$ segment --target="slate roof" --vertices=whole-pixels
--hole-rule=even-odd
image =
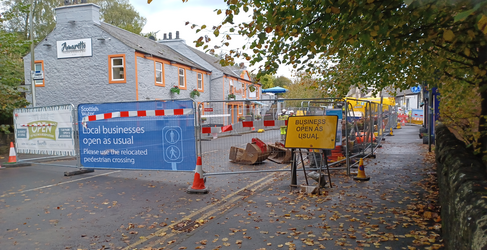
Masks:
[[[188,46],[191,50],[204,60],[225,74],[225,75],[230,76],[244,80],[246,80],[244,78],[240,77],[240,73],[243,71],[239,67],[233,66],[223,66],[219,63],[220,59],[214,56],[205,53],[194,48]]]
[[[190,58],[195,63],[201,66],[206,68],[210,71],[216,70],[221,72],[226,75],[230,76],[247,81],[250,81],[245,78],[240,76],[245,69],[235,66],[223,66],[219,63],[220,59],[214,56],[205,53],[201,51],[186,44],[185,40],[179,39],[171,39],[167,40],[161,40],[157,42],[165,44],[176,52],[182,55]],[[259,82],[254,84],[260,84]]]
[[[137,51],[155,56],[164,59],[205,71],[208,71],[208,69],[204,68],[188,59],[176,52],[166,45],[158,43],[152,40],[133,33],[109,24],[102,22],[101,21],[99,27],[103,30],[129,47]]]

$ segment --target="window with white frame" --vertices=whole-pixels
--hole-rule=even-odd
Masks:
[[[157,84],[163,84],[163,67],[162,63],[158,62],[156,62],[155,65],[155,69],[156,73],[155,71],[156,76],[155,79],[157,80],[155,80]]]
[[[234,89],[233,80],[230,80],[229,83],[230,88],[229,89],[229,93],[233,93],[234,91]]]
[[[199,90],[203,90],[203,78],[201,73],[198,73],[197,76],[197,89]]]
[[[255,88],[253,92],[252,93],[249,89],[249,98],[253,98],[257,97],[258,88],[257,87],[253,87]]]
[[[112,72],[112,81],[123,81],[125,76],[124,73],[124,66],[123,57],[113,57],[111,58]]]
[[[185,70],[183,68],[179,68],[179,87],[185,88],[186,87],[185,84],[186,86],[185,81]]]
[[[42,63],[35,63],[34,66],[34,71],[37,72],[42,72],[43,70]],[[44,85],[44,80],[34,80],[34,82],[35,86]]]

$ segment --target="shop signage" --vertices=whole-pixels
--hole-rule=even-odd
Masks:
[[[92,56],[92,45],[91,38],[88,38],[84,39],[80,39],[60,41],[57,41],[57,58],[64,58],[83,57]]]

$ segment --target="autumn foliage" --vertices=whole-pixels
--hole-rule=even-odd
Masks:
[[[231,45],[231,37],[236,34],[249,41],[240,48],[231,48],[222,63],[239,59],[248,60],[251,65],[260,65],[259,75],[271,74],[277,71],[280,65],[290,65],[298,71],[306,71],[319,81],[323,88],[333,90],[337,96],[345,96],[350,88],[355,87],[362,89],[372,88],[377,92],[385,88],[406,90],[414,86],[438,87],[442,97],[441,105],[449,124],[455,128],[462,128],[464,141],[471,145],[478,147],[478,152],[487,153],[487,118],[487,42],[485,38],[487,31],[487,2],[434,0],[423,1],[409,0],[378,1],[374,0],[360,1],[318,1],[314,0],[290,1],[255,1],[227,0],[227,9],[216,10],[216,14],[224,16],[221,25],[213,26],[211,33],[202,35],[195,43],[211,52]],[[210,48],[207,43],[211,40],[210,36],[221,37],[221,45]],[[476,91],[467,98],[473,101],[477,98],[478,104],[467,108],[466,94],[468,90]],[[236,15],[251,15],[247,22],[233,23]],[[210,26],[193,24],[193,28],[202,33]],[[478,128],[470,115],[477,112],[480,116]],[[450,113],[454,110],[464,111],[462,115]]]

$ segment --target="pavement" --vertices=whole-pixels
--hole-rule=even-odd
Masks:
[[[309,249],[443,249],[435,171],[434,156],[418,136],[419,126],[404,126],[393,131],[394,136],[387,136],[376,153],[376,158],[364,159],[365,173],[371,181],[355,181],[352,176],[346,176],[343,170],[332,170],[332,178],[333,188],[324,188],[321,195],[302,193],[299,189],[290,187],[290,172],[273,173],[257,181],[252,185],[242,188],[212,204],[212,208],[202,207],[200,213],[190,219],[177,221],[159,230],[128,245],[126,249]],[[305,184],[305,179],[302,171],[298,170],[298,184]],[[194,200],[204,196],[195,195]],[[310,179],[310,184],[315,182]]]

